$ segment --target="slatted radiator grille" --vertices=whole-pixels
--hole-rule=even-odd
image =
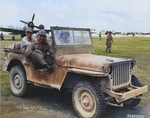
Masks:
[[[113,65],[112,68],[112,72],[113,86],[116,86],[124,84],[128,82],[129,82],[130,67],[130,63],[121,63],[119,64]]]

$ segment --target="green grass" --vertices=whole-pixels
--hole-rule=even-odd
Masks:
[[[112,45],[112,53],[108,53],[104,50],[106,50],[106,37],[102,37],[101,41],[100,42],[98,38],[93,38],[93,42],[95,54],[108,55],[106,56],[121,57],[126,56],[126,52],[127,53],[132,51],[133,52],[150,52],[150,37],[115,37],[113,38],[114,42]]]
[[[0,84],[1,95],[4,96],[9,96],[11,92],[10,93],[9,78],[9,73],[5,71],[1,71],[2,70],[3,60],[0,60]],[[2,59],[3,55],[3,53],[2,48],[6,46],[8,46],[17,42],[20,42],[21,41],[21,37],[19,35],[15,35],[15,40],[14,41],[10,39],[13,37],[10,35],[6,35],[8,36],[4,36],[4,40],[0,40],[0,59]]]
[[[9,78],[9,73],[5,71],[0,71],[1,81],[0,80],[1,88],[1,95],[4,96],[9,96],[10,95],[10,91]]]
[[[113,37],[114,43],[112,44],[112,48],[111,53],[106,52],[106,37],[102,37],[101,41],[100,42],[98,38],[93,38],[93,42],[95,54],[106,55],[104,56],[119,57],[130,57],[135,59],[136,60],[137,68],[133,73],[137,76],[142,83],[150,85],[150,57],[150,37]]]
[[[109,53],[105,51],[106,47],[106,37],[102,37],[101,41],[100,42],[98,38],[93,38],[93,42],[94,50],[96,55],[98,54],[107,56],[116,57],[130,57],[135,59],[138,67],[134,72],[134,73],[139,79],[143,84],[147,84],[150,85],[150,57],[150,37],[113,37],[114,43],[112,46],[112,51],[113,52]],[[1,92],[2,96],[9,96],[10,92],[9,85],[9,73],[7,72],[1,71]],[[8,39],[11,37],[4,38],[7,40],[1,41],[1,43],[0,52],[2,49],[4,47],[20,41],[20,37],[18,36],[15,37],[18,38],[14,41]],[[1,55],[2,57],[2,53],[1,51]]]
[[[10,35],[4,35],[4,41],[12,41],[11,38],[12,40],[12,36]],[[21,39],[22,39],[20,35],[15,35],[15,40],[17,41],[21,41]]]

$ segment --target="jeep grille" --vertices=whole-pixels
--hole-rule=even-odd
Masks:
[[[131,73],[130,70],[130,63],[129,62],[126,62],[122,63],[116,64],[112,66],[112,86],[116,86],[125,84],[125,83],[129,82],[129,74]]]

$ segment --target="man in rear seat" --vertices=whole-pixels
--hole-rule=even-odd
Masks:
[[[22,38],[21,43],[21,52],[24,53],[27,47],[31,42],[36,41],[34,40],[36,39],[32,38],[33,30],[32,28],[28,27],[25,32],[26,36]]]
[[[52,48],[46,40],[46,31],[42,29],[43,30],[39,30],[37,34],[37,40],[34,42],[33,42],[28,46],[26,51],[25,52],[25,56],[28,58],[30,58],[33,64],[35,69],[47,68],[49,70],[47,71],[51,73],[53,70],[54,69],[52,65],[54,64],[55,55],[53,50]]]

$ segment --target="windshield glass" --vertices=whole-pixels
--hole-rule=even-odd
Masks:
[[[82,31],[68,30],[54,30],[54,34],[55,40],[56,45],[78,45],[87,44],[91,44],[91,40],[90,36],[89,31]]]

